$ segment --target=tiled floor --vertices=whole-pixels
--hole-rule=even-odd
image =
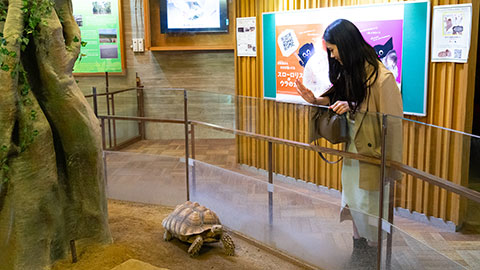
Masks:
[[[235,140],[219,139],[217,140],[196,140],[196,160],[203,161],[196,164],[196,186],[190,186],[191,197],[213,203],[223,202],[216,212],[225,212],[221,215],[231,218],[231,224],[241,226],[248,217],[250,226],[239,228],[267,241],[281,246],[282,242],[289,241],[289,246],[298,244],[309,249],[318,250],[318,241],[332,244],[329,249],[324,249],[322,254],[331,254],[330,261],[334,258],[348,262],[351,258],[351,224],[338,222],[340,199],[339,192],[328,190],[292,180],[276,176],[274,196],[273,221],[280,233],[268,236],[263,227],[266,221],[258,222],[258,216],[268,216],[265,200],[268,196],[265,174],[236,164],[235,159]],[[173,205],[183,202],[186,198],[186,191],[183,140],[171,140],[167,141],[141,141],[121,151],[141,153],[141,155],[116,153],[107,156],[109,192],[110,198]],[[453,232],[396,215],[394,224],[399,228],[394,235],[393,269],[409,269],[413,262],[426,268],[448,269],[448,263],[442,263],[442,258],[420,243],[433,248],[459,264],[472,269],[480,269],[480,234],[471,232]],[[328,260],[321,263],[328,269],[353,268],[346,265],[340,267],[336,264],[328,265]],[[277,235],[294,235],[293,239]],[[232,214],[231,208],[235,206],[236,214]],[[307,254],[301,253],[307,257],[318,253]],[[245,179],[245,175],[249,176],[248,185]],[[310,261],[321,260],[318,258],[310,258]],[[294,249],[284,251],[296,253]],[[320,239],[315,242],[308,239]],[[410,236],[421,242],[413,240]]]

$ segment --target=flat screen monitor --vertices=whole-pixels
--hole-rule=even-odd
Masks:
[[[228,32],[228,27],[229,23],[228,16],[228,0],[160,0],[161,33],[197,32]]]

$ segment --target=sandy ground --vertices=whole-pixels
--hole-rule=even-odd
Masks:
[[[176,239],[169,242],[163,240],[164,229],[160,223],[174,208],[155,205],[150,205],[110,200],[109,205],[109,220],[114,244],[106,246],[94,246],[85,250],[79,247],[78,253],[79,261],[75,264],[71,264],[69,260],[61,261],[54,266],[54,270],[63,270],[67,269],[78,270],[108,270],[125,261],[132,258],[146,262],[158,267],[172,269],[280,269],[284,270],[305,269],[299,266],[272,254],[238,237],[231,235],[236,245],[235,256],[228,256],[224,254],[224,249],[220,242],[207,244],[203,246],[198,257],[192,258],[186,253],[189,245]]]

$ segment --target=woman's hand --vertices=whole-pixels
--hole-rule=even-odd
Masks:
[[[333,110],[336,113],[340,115],[345,113],[346,112],[350,111],[350,109],[349,105],[347,101],[338,101],[329,107],[329,108]]]
[[[296,87],[297,91],[302,98],[306,101],[312,104],[317,104],[317,100],[312,91],[305,87],[304,85],[300,80],[296,79],[295,84],[296,82]]]

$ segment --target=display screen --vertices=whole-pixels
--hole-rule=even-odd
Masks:
[[[228,15],[227,0],[160,0],[161,33],[184,32],[228,32]]]

